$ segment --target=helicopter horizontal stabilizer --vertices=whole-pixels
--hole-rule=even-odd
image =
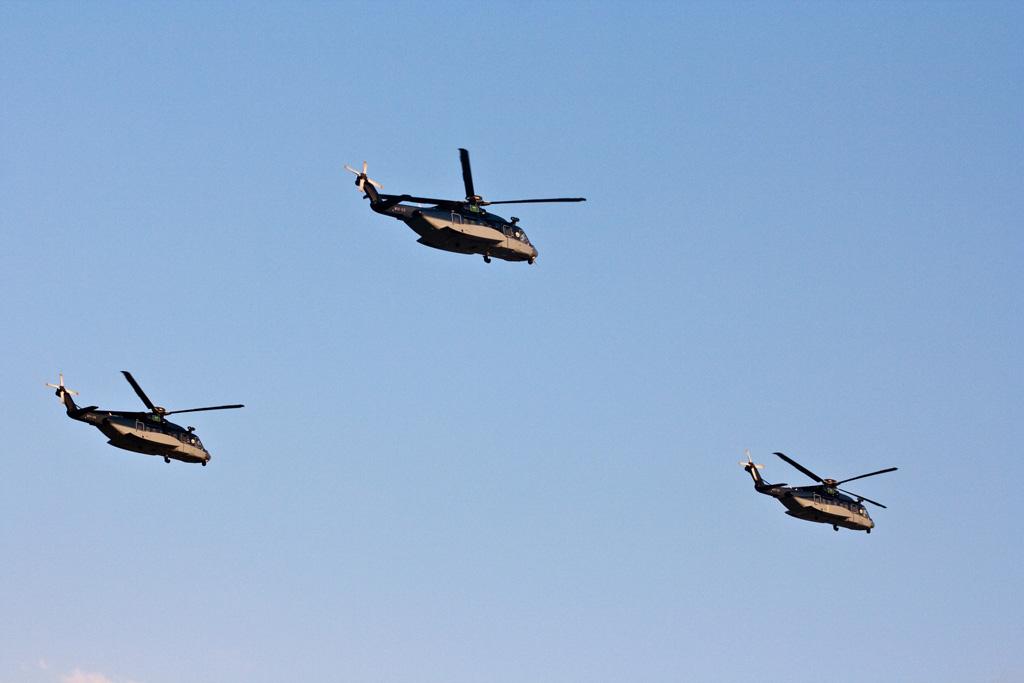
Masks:
[[[392,207],[404,201],[404,196],[385,195],[377,193],[371,189],[364,196],[370,199],[372,209],[380,213],[385,213]]]
[[[80,407],[73,410],[69,410],[68,415],[73,418],[78,418],[85,414],[98,409],[98,406],[92,405],[93,406]]]

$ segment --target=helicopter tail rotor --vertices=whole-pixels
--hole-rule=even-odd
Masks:
[[[76,396],[80,393],[65,386],[64,381],[63,374],[59,372],[59,380],[58,384],[46,383],[46,386],[57,390],[55,395],[60,396],[65,393]]]
[[[751,475],[756,487],[765,484],[758,470],[764,468],[764,464],[758,464],[753,462],[749,449],[745,449],[746,461],[739,461],[739,465],[743,467]]]
[[[365,186],[368,184],[379,190],[384,188],[382,184],[368,177],[367,172],[368,164],[364,159],[361,172],[345,164],[345,170],[356,175],[355,186],[364,194],[369,194]]]
[[[55,389],[55,394],[60,402],[64,405],[69,414],[79,409],[71,397],[77,396],[79,392],[66,387],[64,383],[63,373],[59,373],[59,380],[57,384],[46,383],[46,386]]]

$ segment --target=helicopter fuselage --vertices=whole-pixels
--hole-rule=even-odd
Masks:
[[[69,417],[92,425],[108,437],[110,445],[129,451],[192,463],[206,464],[212,457],[194,432],[151,413],[111,411],[95,409],[76,415],[69,413]]]
[[[522,229],[517,224],[482,209],[458,211],[439,207],[425,207],[399,203],[383,206],[370,205],[377,212],[404,222],[420,237],[419,243],[436,249],[465,254],[479,254],[508,261],[533,263],[538,253]]]
[[[860,531],[870,531],[875,525],[862,503],[837,491],[833,493],[821,486],[793,487],[767,485],[763,491],[760,487],[758,491],[776,498],[786,507],[786,514],[803,520],[833,525]]]

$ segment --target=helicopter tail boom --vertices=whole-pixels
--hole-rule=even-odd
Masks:
[[[749,449],[745,449],[745,453],[747,457],[747,461],[740,461],[739,464],[751,475],[754,485],[755,491],[768,495],[779,496],[780,487],[786,486],[786,484],[768,483],[761,476],[759,470],[765,465],[753,463]]]
[[[361,185],[358,179],[356,183],[365,198],[370,200],[371,209],[379,213],[386,213],[390,208],[406,199],[406,196],[398,195],[382,195],[377,189],[372,179],[360,177],[363,181]]]
[[[371,207],[381,202],[380,194],[378,193],[376,188],[371,183],[365,183],[362,188],[362,190],[365,196],[370,199]]]
[[[745,449],[746,461],[740,461],[739,463],[751,476],[756,487],[764,486],[765,484],[758,470],[764,467],[762,464],[757,464],[753,462],[749,449]]]

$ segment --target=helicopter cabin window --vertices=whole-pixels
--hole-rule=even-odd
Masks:
[[[500,226],[500,230],[507,236],[525,242],[525,235],[521,229],[512,225],[504,224]],[[497,229],[499,226],[493,226]]]

